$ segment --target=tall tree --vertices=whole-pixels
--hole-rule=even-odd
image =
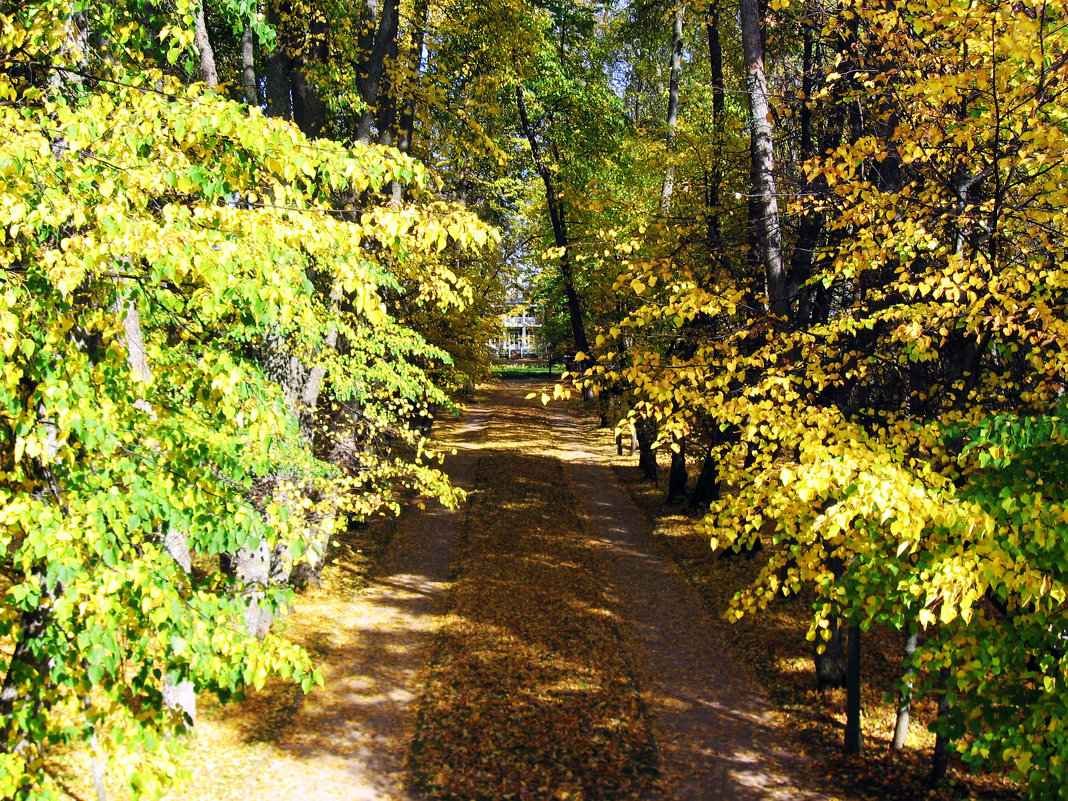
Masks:
[[[562,277],[573,338],[578,351],[584,354],[589,352],[590,348],[586,332],[582,303],[577,291],[567,228],[566,209],[552,172],[543,154],[538,135],[528,115],[523,88],[520,84],[516,89],[516,103],[523,132],[530,146],[531,154],[535,168],[544,185],[546,201],[555,244],[560,272]],[[579,370],[583,369],[586,357],[577,358]]]
[[[739,10],[750,117],[753,188],[753,192],[760,209],[759,221],[760,241],[768,301],[771,312],[781,318],[789,316],[789,295],[784,264],[782,236],[775,171],[775,160],[773,143],[772,116],[764,57],[763,21],[758,0],[740,0]]]
[[[291,589],[247,576],[237,581],[210,568],[218,556],[267,548],[288,565],[317,558],[324,521],[397,507],[406,487],[455,503],[459,495],[428,460],[414,418],[448,397],[431,382],[427,367],[449,357],[403,321],[397,287],[444,317],[467,306],[474,292],[455,263],[495,238],[493,230],[455,204],[418,202],[400,210],[374,200],[391,181],[429,191],[425,168],[396,151],[311,140],[289,122],[265,116],[199,83],[185,83],[213,42],[192,48],[198,28],[210,33],[197,4],[147,12],[140,2],[83,8],[59,0],[13,8],[0,39],[0,90],[8,100],[0,117],[2,160],[35,167],[0,176],[0,203],[8,221],[0,254],[0,409],[0,437],[7,445],[0,469],[0,638],[11,645],[0,654],[0,790],[12,799],[50,797],[61,791],[39,765],[57,746],[90,741],[110,772],[135,795],[153,795],[168,780],[173,760],[160,756],[191,723],[189,711],[170,702],[169,689],[192,685],[225,699],[276,674],[309,688],[318,678],[306,653],[267,630],[260,639],[245,632],[250,596],[269,613],[291,603]],[[301,380],[315,372],[320,391],[346,410],[348,429],[313,413],[311,434],[265,353],[298,359]],[[220,52],[238,56],[239,32],[260,21],[246,18]],[[347,200],[366,196],[358,221],[343,211]],[[336,442],[374,443],[333,454]]]

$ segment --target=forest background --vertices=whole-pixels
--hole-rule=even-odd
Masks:
[[[487,374],[485,349],[505,287],[524,272],[545,315],[549,340],[574,363],[569,385],[596,399],[607,423],[633,424],[650,478],[657,448],[673,452],[668,492],[689,498],[714,546],[759,552],[767,565],[732,607],[736,616],[761,609],[780,594],[814,593],[811,629],[819,681],[850,685],[846,749],[858,750],[860,633],[876,622],[904,631],[900,716],[914,694],[938,698],[941,759],[952,742],[968,761],[1004,764],[1036,798],[1065,797],[1066,710],[1065,368],[1066,10],[1062,2],[939,1],[534,3],[523,0],[95,3],[48,1],[0,4],[0,268],[0,438],[0,720],[0,795],[42,799],[59,793],[41,760],[54,745],[85,742],[99,771],[124,776],[135,793],[152,793],[174,773],[170,736],[193,725],[196,689],[226,698],[275,674],[312,686],[317,676],[306,654],[270,632],[273,619],[317,568],[336,529],[398,506],[411,491],[458,503],[424,437],[426,422],[463,385]]]

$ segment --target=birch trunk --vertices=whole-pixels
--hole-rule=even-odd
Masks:
[[[753,191],[760,211],[759,224],[761,252],[770,312],[785,320],[789,313],[789,297],[784,265],[782,239],[778,206],[770,104],[768,94],[759,0],[740,0],[740,20],[747,88],[751,119]]]
[[[138,309],[134,299],[127,299],[123,305],[125,311],[123,322],[128,365],[136,378],[147,383],[151,376]],[[168,673],[164,678],[163,699],[165,706],[182,714],[191,726],[196,724],[196,692],[192,682],[178,679],[173,673]],[[190,574],[192,567],[191,557],[186,532],[172,528],[164,531],[162,544],[164,550],[185,573]],[[143,399],[135,402],[136,406],[151,414],[149,405]]]
[[[254,33],[251,27],[246,27],[242,36],[242,79],[246,102],[249,106],[256,107],[260,106],[260,100],[257,77],[255,72],[254,51]]]
[[[666,215],[670,212],[675,180],[675,167],[673,159],[674,142],[678,121],[679,95],[679,85],[682,62],[683,40],[683,30],[685,11],[685,5],[680,3],[675,12],[672,34],[670,62],[669,93],[667,116],[666,146],[668,162],[663,179],[660,206],[661,212]]]
[[[218,86],[219,80],[213,51],[207,29],[203,1],[197,7],[194,22],[194,40],[199,52],[201,77],[207,86],[214,88]]]

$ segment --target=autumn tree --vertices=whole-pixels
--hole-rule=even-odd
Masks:
[[[410,421],[445,394],[430,381],[426,368],[449,357],[400,320],[395,300],[402,285],[424,305],[463,309],[472,289],[448,264],[494,235],[471,214],[427,195],[425,168],[394,150],[310,140],[292,124],[230,100],[186,76],[205,72],[202,7],[190,2],[146,15],[140,4],[88,7],[43,1],[5,12],[0,36],[3,145],[0,205],[5,223],[2,252],[3,460],[0,470],[0,712],[0,794],[16,798],[50,797],[55,782],[40,770],[39,757],[61,741],[89,743],[96,760],[138,794],[149,793],[174,771],[167,744],[191,723],[183,709],[167,702],[167,688],[189,683],[224,699],[275,674],[309,687],[317,678],[305,653],[267,631],[251,637],[245,622],[250,600],[273,612],[293,602],[287,585],[220,573],[217,556],[268,547],[288,566],[312,557],[326,522],[396,506],[406,488],[457,500]],[[342,437],[307,390],[312,380],[349,413]],[[390,182],[405,185],[416,202],[399,207],[379,201]],[[260,26],[253,7],[232,20],[241,31]]]
[[[599,365],[586,375],[604,383],[623,380],[639,395],[641,412],[657,418],[663,442],[709,424],[718,482],[735,490],[714,502],[704,527],[720,546],[774,545],[759,579],[734,605],[736,616],[806,586],[817,591],[810,637],[820,641],[845,620],[856,635],[875,620],[903,630],[927,629],[905,673],[920,669],[913,692],[943,695],[946,713],[936,726],[971,759],[1007,761],[1039,798],[1054,794],[1059,768],[1055,694],[1063,679],[1063,582],[1056,535],[1037,535],[1036,525],[1056,530],[1061,500],[1053,464],[1061,446],[1058,404],[1063,374],[1061,253],[1063,9],[1057,4],[973,8],[855,2],[841,7],[772,3],[766,27],[757,7],[741,6],[743,59],[747,71],[752,178],[728,162],[723,167],[740,196],[751,194],[755,234],[746,248],[739,207],[718,206],[714,240],[760,258],[733,258],[699,269],[695,260],[650,258],[648,238],[620,243],[648,256],[628,263],[616,285],[634,311],[598,335]],[[779,39],[783,30],[798,32],[791,51]],[[768,90],[768,63],[782,71]]]

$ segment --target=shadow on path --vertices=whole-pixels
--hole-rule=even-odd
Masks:
[[[405,789],[406,753],[414,731],[414,701],[418,696],[424,663],[441,623],[440,613],[449,578],[452,551],[466,510],[448,510],[433,502],[424,510],[413,509],[401,517],[397,531],[367,586],[352,598],[344,599],[340,626],[317,632],[312,645],[324,675],[325,687],[312,691],[293,711],[285,736],[277,744],[277,755],[248,790],[259,801],[400,801],[411,797]],[[490,413],[478,405],[470,409],[463,420],[444,425],[436,437],[442,449],[456,448],[456,455],[446,459],[446,469],[455,485],[469,488],[478,457],[478,445]]]
[[[751,674],[723,645],[712,639],[702,603],[672,563],[658,554],[646,521],[603,458],[594,453],[575,421],[558,409],[549,412],[560,458],[565,462],[565,474],[578,503],[578,511],[593,542],[608,552],[625,632],[633,647],[632,658],[652,717],[660,763],[660,798],[696,801],[707,799],[820,799],[824,796],[802,789],[806,780],[800,773],[801,761],[779,744],[766,700],[762,697]]]

